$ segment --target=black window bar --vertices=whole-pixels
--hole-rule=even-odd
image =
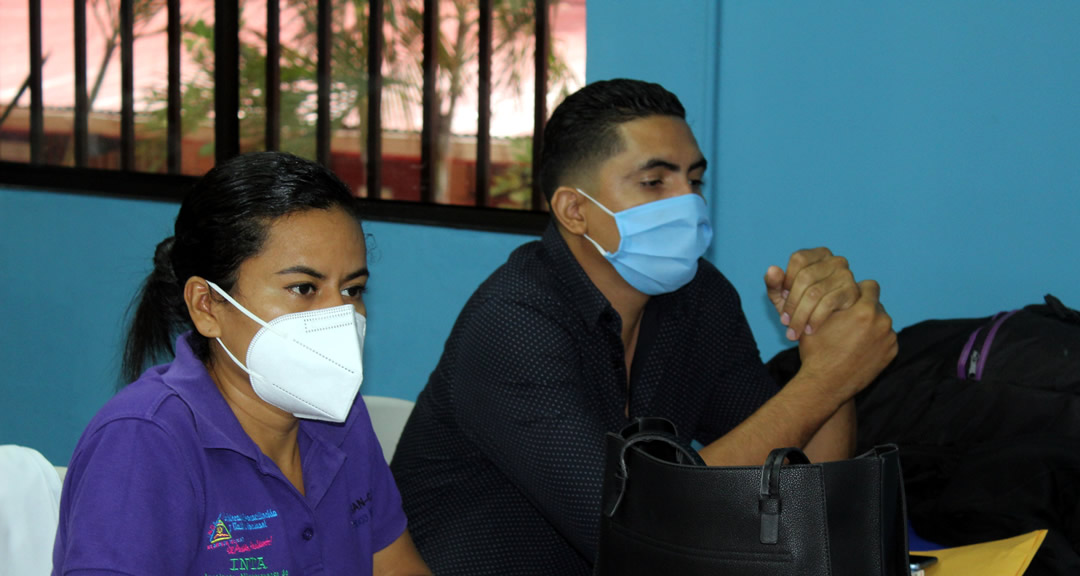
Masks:
[[[41,0],[30,0],[29,9],[30,69],[29,80],[31,95],[31,146],[30,163],[36,165],[42,162],[42,152],[44,133],[44,113],[42,87],[42,71],[43,67],[42,56],[42,44],[41,29],[42,23]]]
[[[265,80],[266,84],[264,88],[266,112],[265,127],[265,149],[270,150],[278,150],[280,146],[280,61],[281,54],[280,43],[280,6],[278,0],[267,0],[266,27],[266,57]]]
[[[120,0],[121,42],[121,170],[130,171],[134,170],[135,162],[134,83],[134,13],[133,0]]]
[[[217,163],[223,162],[240,154],[239,121],[238,115],[239,107],[239,0],[215,0],[214,47],[215,54],[214,75],[215,123],[215,158]]]
[[[544,197],[540,184],[540,158],[543,145],[543,130],[547,117],[546,97],[549,47],[548,0],[534,0],[536,5],[535,24],[535,76],[534,119],[532,169],[532,192],[531,199],[532,209],[536,211],[542,210],[544,205]]]
[[[384,0],[369,0],[368,124],[366,170],[367,199],[360,199],[372,219],[521,232],[539,232],[547,225],[543,195],[537,178],[547,112],[546,99],[549,46],[549,0],[535,0],[535,70],[531,212],[489,208],[491,182],[492,0],[479,0],[478,116],[475,201],[473,207],[434,205],[440,116],[436,88],[438,66],[439,0],[424,0],[423,89],[423,124],[421,136],[421,202],[380,200],[382,185],[382,75]],[[120,171],[92,170],[95,178],[85,179],[89,157],[89,111],[87,77],[86,2],[76,1],[74,13],[75,61],[75,101],[74,152],[75,168],[51,166],[43,170],[44,122],[42,71],[41,0],[29,0],[30,72],[26,84],[7,108],[12,109],[24,90],[30,90],[30,164],[0,162],[0,183],[171,201],[180,200],[195,178],[180,174],[182,161],[181,34],[180,0],[167,0],[168,85],[167,90],[167,175],[135,173],[134,62],[134,28],[133,0],[120,1],[121,103]],[[214,131],[215,161],[220,162],[240,154],[239,98],[240,86],[239,0],[215,0]],[[318,1],[316,159],[329,166],[331,155],[331,126],[330,103],[333,11],[331,0]],[[280,0],[267,0],[266,122],[265,147],[269,150],[279,149],[281,132],[280,67]]]
[[[382,152],[382,126],[381,109],[382,87],[382,69],[384,6],[383,0],[369,0],[368,41],[368,132],[366,138],[366,162],[367,178],[366,185],[368,198],[375,199],[381,198],[382,178],[381,162]]]
[[[477,206],[487,206],[490,199],[491,169],[491,142],[490,135],[491,103],[490,94],[491,90],[492,46],[492,0],[482,0],[479,4],[478,38],[479,42],[478,59],[478,122],[476,152],[476,185],[475,202]]]
[[[85,168],[88,160],[88,118],[89,106],[87,88],[87,64],[86,1],[75,1],[74,8],[75,70],[74,151],[75,166],[79,168]]]
[[[180,0],[167,0],[167,43],[168,57],[167,108],[167,172],[174,175],[181,173],[181,165],[182,119],[181,115],[182,105],[180,85],[181,81],[181,38],[182,32],[181,23]]]
[[[423,115],[421,141],[422,150],[421,161],[420,197],[422,203],[429,204],[434,200],[434,186],[436,182],[436,168],[435,161],[438,157],[438,141],[440,114],[438,107],[436,87],[438,66],[437,57],[439,38],[439,0],[424,0],[423,27],[423,94],[422,99]]]
[[[331,82],[332,35],[333,13],[331,0],[318,1],[317,12],[317,93],[316,143],[316,160],[325,166],[330,166],[331,138],[330,94]]]

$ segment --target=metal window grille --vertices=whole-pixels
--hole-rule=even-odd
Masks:
[[[87,74],[87,21],[85,0],[74,2],[75,99],[72,141],[74,167],[48,166],[43,164],[44,130],[42,31],[41,0],[29,0],[30,73],[20,92],[7,107],[4,118],[28,89],[30,96],[29,163],[0,162],[0,184],[171,201],[179,201],[195,178],[181,174],[181,0],[167,0],[167,66],[166,161],[164,174],[135,171],[134,49],[134,0],[120,0],[120,64],[121,68],[120,171],[88,168],[90,134]],[[435,204],[433,192],[439,116],[436,98],[439,0],[424,0],[423,47],[423,122],[421,134],[421,202],[405,202],[379,199],[382,188],[382,81],[384,0],[370,0],[367,100],[367,198],[361,199],[370,218],[451,226],[538,233],[547,223],[537,177],[532,182],[531,210],[504,210],[487,208],[492,183],[491,138],[492,40],[492,0],[479,0],[478,111],[475,207]],[[219,163],[240,153],[240,34],[240,0],[216,0],[214,7],[214,156]],[[328,166],[330,159],[331,127],[331,62],[333,13],[331,0],[318,0],[316,160]],[[281,141],[280,8],[277,0],[266,1],[266,97],[265,149],[279,149]],[[535,0],[535,77],[532,175],[538,175],[543,126],[547,116],[546,104],[549,45],[548,0]]]

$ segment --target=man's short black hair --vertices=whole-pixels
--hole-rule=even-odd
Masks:
[[[591,83],[565,99],[555,110],[545,127],[541,160],[540,184],[549,203],[556,189],[565,182],[566,176],[614,156],[622,150],[623,143],[617,129],[620,124],[640,118],[657,115],[685,118],[685,110],[677,97],[659,84],[629,79],[615,79]]]

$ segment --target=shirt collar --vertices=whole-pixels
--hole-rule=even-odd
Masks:
[[[548,264],[571,303],[580,315],[588,320],[590,326],[596,327],[606,315],[617,315],[617,313],[603,294],[590,279],[570,250],[553,219],[545,230],[541,242]]]

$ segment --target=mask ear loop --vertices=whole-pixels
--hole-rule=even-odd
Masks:
[[[239,361],[223,343],[220,338],[215,338],[221,347],[234,363],[250,376],[254,374],[246,367],[246,366]]]
[[[579,188],[575,188],[576,191],[591,201],[614,219],[618,222],[615,214],[588,194]],[[614,254],[606,250],[597,242],[587,234],[584,234],[584,238],[594,245],[601,255],[609,258]],[[620,246],[621,244],[621,236],[620,238]]]
[[[215,291],[219,293],[223,297],[231,304],[248,317],[263,327],[270,329],[272,328],[265,322],[256,316],[240,304],[226,292],[213,282],[207,280],[207,284]]]
[[[261,326],[270,330],[275,330],[271,326],[256,316],[240,304],[226,292],[213,282],[207,280],[207,285],[223,297],[238,310]],[[250,375],[254,374],[242,363],[235,356],[224,344],[219,337],[215,338],[221,347],[235,364]]]

